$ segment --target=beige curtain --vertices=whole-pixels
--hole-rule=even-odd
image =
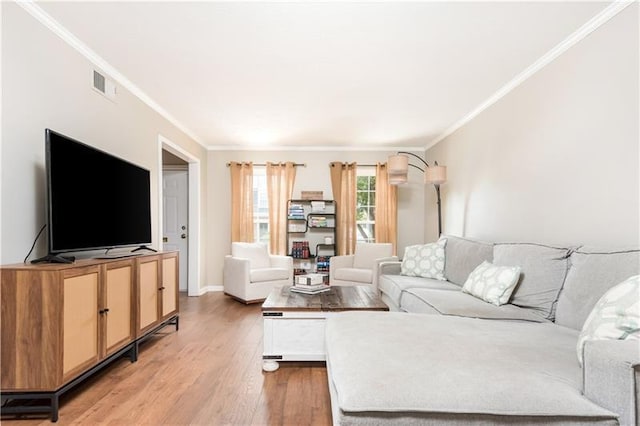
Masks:
[[[330,171],[333,195],[336,202],[336,213],[337,217],[336,230],[336,246],[338,255],[342,255],[353,254],[356,242],[356,171],[357,167],[356,163],[350,163],[332,162],[330,165]]]
[[[378,243],[393,243],[393,254],[396,255],[397,251],[397,187],[388,183],[387,163],[377,163],[376,168],[376,190],[375,213],[375,241]]]
[[[244,163],[230,162],[231,182],[231,201],[232,209],[231,228],[231,242],[254,242],[253,203],[253,163]]]
[[[273,163],[267,162],[266,168],[269,215],[270,251],[272,254],[283,255],[287,255],[287,233],[287,202],[292,196],[296,171],[294,163],[290,162],[282,163]]]

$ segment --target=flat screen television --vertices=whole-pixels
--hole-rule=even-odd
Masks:
[[[84,251],[132,246],[144,246],[151,243],[150,174],[148,170],[117,157],[46,128],[45,133],[46,154],[48,249],[50,256],[67,252]]]

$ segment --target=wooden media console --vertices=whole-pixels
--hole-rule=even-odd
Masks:
[[[178,329],[178,252],[165,252],[118,259],[93,259],[79,260],[72,264],[5,265],[0,268],[0,354],[2,361],[0,377],[2,414],[15,414],[49,412],[53,422],[57,421],[59,396],[117,358],[126,355],[135,363],[138,355],[138,344],[165,325],[172,324]],[[18,404],[22,401],[48,400],[50,405]]]

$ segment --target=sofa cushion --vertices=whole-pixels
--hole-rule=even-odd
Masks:
[[[544,318],[534,311],[522,308],[509,304],[498,306],[485,302],[475,297],[460,291],[445,291],[423,288],[412,288],[406,290],[401,296],[399,305],[402,310],[413,313],[435,313],[446,315],[488,319],[517,320],[540,322],[549,322]]]
[[[584,418],[615,418],[615,414],[598,406],[582,395],[582,371],[575,358],[576,331],[550,323],[539,324],[527,322],[491,321],[469,318],[389,312],[345,312],[328,319],[326,329],[326,354],[337,407],[344,412],[398,412],[402,411],[540,416],[540,424],[544,423],[544,416],[578,416]]]
[[[267,245],[264,243],[256,243],[234,242],[232,244],[232,257],[250,259],[250,268],[253,269],[269,268],[271,265]]]
[[[584,344],[588,340],[624,340],[629,339],[640,340],[640,276],[633,276],[608,290],[598,301],[585,322],[578,340],[577,351],[579,361],[582,365]]]
[[[378,287],[380,291],[388,296],[396,305],[400,305],[400,298],[403,291],[410,288],[429,288],[434,289],[459,291],[460,287],[449,282],[426,278],[414,277],[410,277],[399,275],[381,275],[378,282]]]
[[[521,267],[521,276],[511,298],[510,303],[525,308],[536,310],[546,318],[553,320],[558,297],[567,274],[569,263],[568,257],[571,249],[565,248],[557,248],[537,244],[523,243],[513,243],[505,244],[499,243],[494,246],[494,264],[499,265],[517,265]]]
[[[250,282],[260,282],[281,280],[285,280],[289,279],[289,270],[285,268],[262,268],[258,269],[250,269]]]
[[[444,273],[446,239],[441,238],[438,242],[429,244],[406,246],[401,266],[401,274],[407,276],[430,278],[441,280],[445,280]]]
[[[462,291],[497,306],[503,305],[508,302],[520,275],[520,266],[496,266],[489,262],[485,261],[474,269],[463,286]]]
[[[493,259],[493,244],[447,235],[441,237],[447,240],[445,251],[445,266],[444,275],[447,280],[459,286],[463,285],[472,271],[485,260],[491,262]]]
[[[638,275],[640,271],[640,249],[613,251],[605,251],[593,248],[583,247],[571,254],[569,271],[558,300],[555,323],[577,330],[581,330],[587,317],[601,296],[610,288],[631,276]]]
[[[371,284],[372,282],[373,271],[370,269],[348,268],[339,268],[334,271],[334,279],[346,281],[350,281]]]
[[[372,271],[376,264],[376,260],[391,257],[393,253],[393,247],[391,243],[357,243],[354,254],[353,265],[354,268],[371,269]]]

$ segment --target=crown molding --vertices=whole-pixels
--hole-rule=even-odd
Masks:
[[[175,126],[199,144],[206,148],[201,139],[163,108],[119,71],[105,60],[78,38],[47,13],[32,0],[15,0],[15,3],[68,44],[106,74]]]
[[[456,131],[513,90],[529,78],[540,70],[608,21],[637,0],[614,0],[614,1],[588,21],[577,30],[504,85],[482,103],[451,126],[425,146],[425,150],[434,146]]]
[[[405,151],[424,152],[426,147],[420,146],[407,147],[391,146],[259,146],[237,145],[213,145],[206,148],[210,151],[254,151],[258,152],[265,151],[287,151],[310,152],[331,152],[342,151],[346,152],[351,151],[386,152]]]

